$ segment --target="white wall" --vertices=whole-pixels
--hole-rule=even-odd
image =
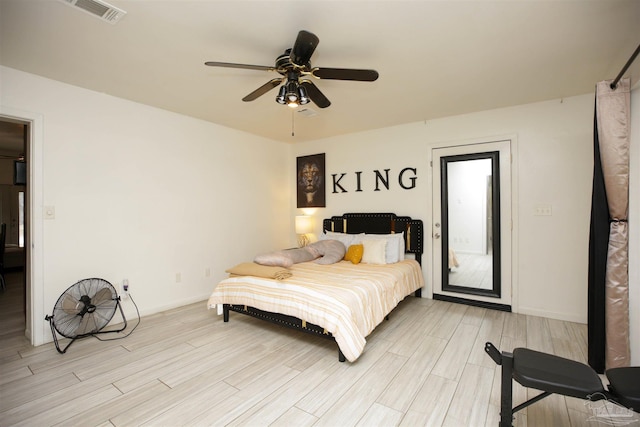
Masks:
[[[0,68],[2,110],[27,111],[26,116],[42,117],[41,165],[33,163],[42,177],[42,206],[55,207],[55,218],[34,226],[42,228],[42,277],[32,286],[41,287],[44,310],[50,312],[60,294],[79,279],[100,276],[117,286],[125,277],[130,281],[131,293],[144,315],[207,298],[217,281],[226,276],[224,270],[238,263],[253,259],[254,254],[290,244],[290,196],[288,192],[290,146],[205,122],[6,68]],[[44,331],[43,322],[34,321],[34,328],[39,330],[37,339],[51,340],[50,333]],[[129,318],[133,313],[130,303],[124,302]],[[36,313],[33,319],[43,319],[45,313]],[[181,275],[181,283],[176,283],[176,273]]]
[[[321,226],[319,219],[346,212],[377,211],[390,211],[424,220],[427,237],[424,267],[427,284],[431,289],[431,171],[429,163],[431,148],[442,144],[492,141],[505,136],[515,138],[513,201],[514,245],[513,263],[514,305],[518,312],[586,323],[587,304],[588,241],[593,160],[592,156],[593,94],[576,97],[421,122],[294,145],[294,156],[326,152],[327,185],[327,208],[318,210],[315,214],[318,233]],[[363,192],[332,193],[331,174],[348,172],[342,182],[355,182],[354,171],[363,171]],[[419,171],[416,189],[404,190],[398,185],[394,176],[404,167],[415,167]],[[372,170],[391,169],[392,182],[388,191],[373,192]],[[553,216],[534,216],[534,207],[543,204],[552,206]]]

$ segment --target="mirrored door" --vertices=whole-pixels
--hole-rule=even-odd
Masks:
[[[509,142],[501,142],[433,149],[433,207],[434,298],[486,303],[477,305],[493,305],[501,309],[510,309],[511,296],[510,279],[510,166]],[[505,242],[508,253],[504,253]]]

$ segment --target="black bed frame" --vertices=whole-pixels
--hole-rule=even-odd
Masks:
[[[352,234],[366,233],[371,234],[381,234],[400,233],[404,232],[405,248],[406,253],[414,254],[416,261],[421,264],[421,258],[424,246],[423,231],[423,222],[406,216],[397,216],[392,213],[348,213],[340,216],[335,216],[323,220],[323,231],[331,231]],[[249,306],[241,305],[223,304],[223,311],[224,322],[229,322],[229,312],[232,311],[253,317],[335,341],[333,335],[321,327],[291,316],[263,311]],[[345,357],[338,346],[338,357],[340,362],[345,362]],[[421,297],[421,288],[415,292],[415,297]]]

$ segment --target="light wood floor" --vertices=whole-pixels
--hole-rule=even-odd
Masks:
[[[449,283],[452,285],[490,290],[493,286],[492,264],[493,258],[491,254],[483,255],[460,253],[456,253],[460,266],[451,268],[449,274]]]
[[[409,297],[370,335],[363,355],[354,363],[338,363],[335,343],[234,313],[227,324],[202,302],[144,318],[138,329],[127,339],[105,342],[90,338],[76,341],[63,356],[57,353],[52,343],[34,348],[22,337],[23,324],[15,327],[5,318],[19,296],[17,281],[9,274],[9,289],[0,296],[0,318],[4,327],[0,339],[0,425],[49,426],[217,425],[332,426],[473,426],[498,425],[499,369],[483,351],[484,342],[491,341],[505,351],[520,345],[583,361],[586,357],[586,325]],[[591,413],[584,401],[552,395],[517,414],[517,426],[563,426],[598,425],[588,421]],[[515,386],[514,405],[539,392]]]

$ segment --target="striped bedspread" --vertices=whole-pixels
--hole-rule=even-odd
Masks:
[[[208,305],[211,309],[217,304],[234,304],[245,305],[266,311],[289,315],[324,328],[334,336],[338,345],[347,360],[354,361],[362,354],[366,341],[365,337],[394,309],[401,300],[424,285],[423,277],[420,265],[414,260],[408,259],[397,263],[383,265],[361,264],[355,265],[348,261],[343,261],[329,265],[321,265],[311,262],[299,263],[291,267],[292,277],[280,281],[249,276],[227,278],[217,285],[208,301]]]

